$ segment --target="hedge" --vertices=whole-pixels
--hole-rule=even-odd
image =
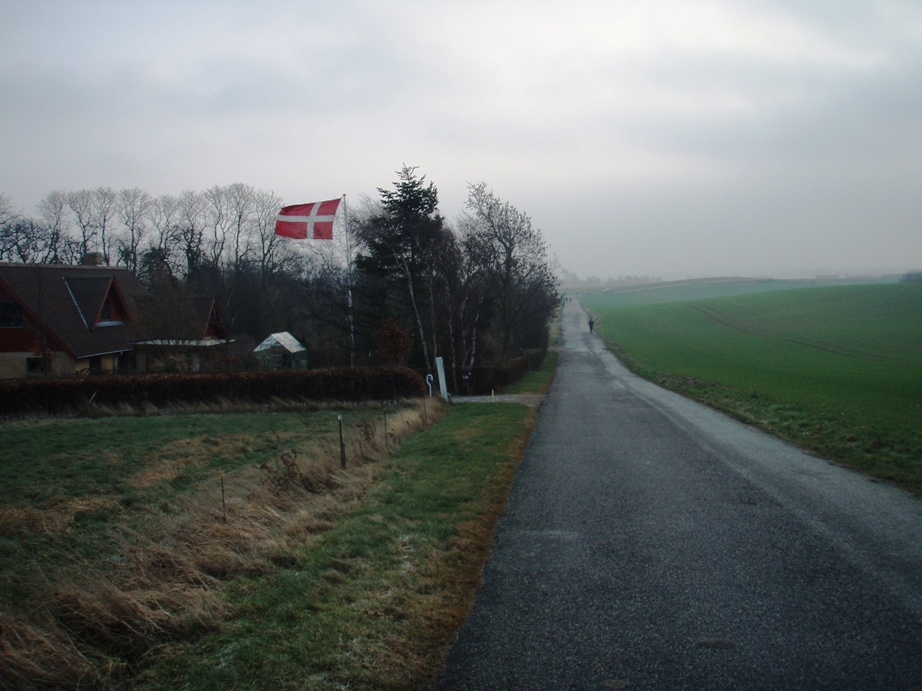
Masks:
[[[475,366],[472,370],[472,382],[466,384],[462,382],[462,370],[457,370],[455,374],[461,390],[457,393],[463,395],[486,395],[494,391],[498,392],[502,389],[516,383],[528,372],[541,368],[547,351],[535,349],[526,351],[523,356],[507,361],[504,365],[492,366]]]
[[[146,403],[162,406],[172,403],[193,403],[213,401],[223,397],[263,403],[275,398],[344,401],[385,400],[423,395],[425,387],[423,379],[413,370],[400,367],[324,369],[298,371],[263,371],[235,373],[131,375],[108,375],[84,377],[0,380],[0,414],[6,415],[33,412],[54,413],[85,408],[91,400],[94,404],[116,406],[124,404],[140,406]]]

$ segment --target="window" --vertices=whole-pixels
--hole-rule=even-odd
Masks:
[[[23,326],[23,314],[21,305],[15,301],[9,300],[0,300],[0,328],[15,328]]]
[[[106,297],[100,312],[100,319],[96,326],[117,326],[125,324],[124,318],[117,302],[110,295]]]
[[[27,367],[27,372],[31,374],[38,373],[46,373],[50,372],[50,363],[45,358],[37,357],[30,357],[26,359]]]

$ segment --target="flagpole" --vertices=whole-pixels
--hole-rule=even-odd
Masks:
[[[350,367],[355,368],[355,340],[352,289],[352,283],[353,279],[352,270],[352,254],[351,239],[348,227],[348,220],[346,198],[346,194],[343,194],[343,208],[344,230],[346,237],[347,263],[348,315],[350,334]]]

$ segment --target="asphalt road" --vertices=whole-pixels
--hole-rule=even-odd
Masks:
[[[908,494],[815,457],[629,374],[589,331],[580,305],[571,302],[564,310],[564,334],[557,375],[512,488],[507,507],[496,528],[494,546],[473,611],[451,653],[441,689],[922,689],[922,503]]]

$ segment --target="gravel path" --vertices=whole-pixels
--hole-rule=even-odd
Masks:
[[[572,302],[564,310],[564,337],[557,373],[495,534],[494,547],[473,611],[450,656],[441,689],[922,689],[922,503],[908,494],[815,457],[629,374],[588,330],[584,311]]]

